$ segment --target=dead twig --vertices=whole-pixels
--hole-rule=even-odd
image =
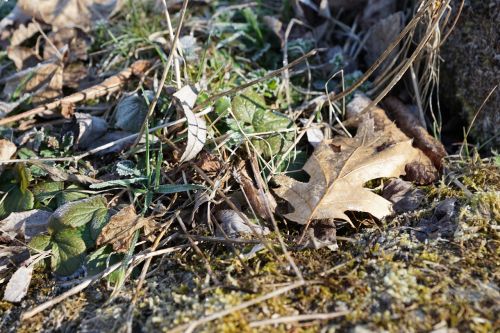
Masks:
[[[278,324],[299,322],[302,321],[329,320],[341,317],[348,315],[352,311],[337,311],[339,312],[323,313],[318,313],[301,315],[289,316],[285,316],[281,317],[250,322],[249,325],[251,327],[259,327]]]
[[[132,76],[139,76],[147,70],[151,64],[148,60],[139,60],[135,62],[128,68],[115,75],[108,78],[100,84],[91,87],[84,90],[43,105],[22,113],[1,119],[0,120],[0,126],[2,126],[14,122],[55,109],[56,108],[63,105],[69,105],[101,97],[120,90]]]

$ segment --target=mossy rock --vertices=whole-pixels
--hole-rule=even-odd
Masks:
[[[441,91],[443,105],[448,109],[445,119],[452,119],[459,115],[470,123],[492,89],[499,83],[500,73],[500,56],[498,20],[500,16],[500,3],[496,1],[477,1],[465,0],[463,11],[454,30],[444,45],[441,54],[444,61],[441,67]],[[500,139],[497,130],[500,124],[500,89],[497,88],[478,115],[472,129],[472,137],[476,143],[483,145],[488,149],[500,149]]]

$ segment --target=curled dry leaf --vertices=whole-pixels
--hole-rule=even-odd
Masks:
[[[27,67],[28,59],[38,58],[38,53],[36,49],[31,47],[25,47],[20,44],[31,38],[35,35],[38,34],[41,29],[40,25],[36,22],[31,22],[25,26],[24,24],[20,25],[18,29],[13,32],[11,40],[10,45],[7,49],[7,54],[9,58],[13,61],[17,69],[20,70]],[[32,66],[35,63],[31,63]]]
[[[108,126],[105,120],[99,117],[92,116],[88,114],[82,113],[75,113],[73,118],[71,122],[65,126],[74,134],[75,142],[78,148],[85,149],[92,145],[96,140],[100,138],[106,133]]]
[[[205,144],[207,132],[205,119],[193,113],[192,110],[196,101],[197,95],[190,86],[185,86],[176,92],[173,96],[176,101],[178,107],[186,117],[188,126],[188,139],[185,151],[181,157],[180,163],[192,160],[203,148]]]
[[[129,250],[134,233],[141,228],[145,228],[147,235],[154,228],[155,224],[152,219],[140,217],[136,213],[133,205],[129,205],[121,210],[111,218],[109,222],[102,230],[96,242],[97,247],[107,244],[111,244],[114,250],[118,252],[125,252]]]
[[[307,231],[307,235],[304,244],[301,248],[309,248],[318,249],[326,247],[332,251],[336,251],[338,248],[336,233],[336,229],[335,222],[331,220],[319,220],[312,224],[310,228]]]
[[[10,141],[5,139],[0,139],[0,160],[9,160],[16,153],[17,149],[16,145]]]
[[[253,224],[249,225],[242,219],[236,211],[232,210],[221,210],[216,213],[216,217],[220,222],[221,227],[224,232],[223,234],[220,230],[216,230],[216,235],[223,238],[224,234],[230,238],[235,238],[239,236],[248,235],[259,235],[261,236],[269,234],[269,228]]]
[[[43,59],[48,60],[55,58],[58,58],[58,52],[60,53],[66,45],[69,51],[65,63],[72,63],[78,60],[86,61],[88,57],[87,51],[91,44],[91,40],[89,36],[84,33],[81,29],[75,28],[64,28],[56,31],[53,31],[47,36],[51,44],[45,45],[43,55]]]
[[[414,139],[414,145],[424,152],[426,156],[428,156],[434,165],[439,171],[442,167],[443,159],[447,154],[443,144],[432,136],[421,126],[419,121],[408,108],[408,107],[395,97],[390,96],[384,99],[383,103],[389,113],[395,120],[399,128],[409,137]]]
[[[392,179],[384,188],[383,193],[383,197],[387,199],[393,203],[393,208],[396,213],[401,213],[417,209],[420,205],[425,196],[424,192],[420,190],[415,188],[412,184],[406,181],[399,179]]]
[[[375,133],[373,119],[366,117],[359,127],[355,138],[346,138],[340,147],[329,141],[325,141],[320,144],[306,163],[303,170],[310,175],[310,179],[306,184],[286,176],[276,176],[276,181],[279,186],[275,191],[277,195],[289,202],[294,208],[293,212],[285,215],[285,217],[300,224],[305,224],[313,220],[330,219],[339,219],[350,221],[345,211],[355,211],[366,212],[380,219],[392,213],[392,203],[363,186],[370,180],[379,178],[398,177],[404,174],[405,165],[416,157],[417,151],[411,145],[411,140],[396,143],[390,146],[384,145],[384,133]]]
[[[254,212],[261,218],[267,221],[270,221],[276,208],[277,204],[273,196],[263,188],[263,182],[260,178],[260,175],[256,177],[256,182],[253,181],[245,167],[245,163],[243,161],[235,171],[235,178],[241,186],[247,200]]]
[[[417,154],[413,160],[408,163],[405,169],[406,172],[405,179],[416,183],[422,185],[431,183],[438,179],[439,173],[430,158],[426,155],[424,151],[417,149]],[[375,125],[375,130],[381,132],[385,132],[385,143],[388,144],[405,141],[414,138],[406,134],[388,118],[384,110],[378,107],[373,107],[369,112],[374,119]],[[355,119],[357,114],[363,111],[371,102],[369,98],[361,94],[357,94],[347,107],[347,117],[350,119]],[[414,139],[413,145],[419,148],[415,141]]]

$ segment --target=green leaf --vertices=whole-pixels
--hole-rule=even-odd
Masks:
[[[89,226],[90,226],[90,237],[91,235],[93,241],[95,242],[100,234],[104,226],[108,223],[109,219],[109,214],[107,209],[103,208],[96,211],[92,220]]]
[[[91,198],[70,202],[58,208],[52,215],[49,220],[48,227],[51,232],[59,231],[65,228],[70,227],[76,228],[84,225],[90,222],[95,218],[96,214],[99,215],[98,211],[104,209],[106,210],[106,201],[104,197],[100,196],[91,197]]]
[[[27,190],[23,190],[17,185],[10,184],[10,188],[6,191],[2,188],[0,191],[5,191],[6,193],[2,194],[0,198],[0,218],[4,218],[13,212],[19,212],[33,209],[34,203],[34,197],[31,191]]]
[[[61,206],[69,202],[75,201],[89,197],[87,196],[89,195],[85,193],[80,191],[82,188],[77,185],[72,184],[68,186],[65,190],[61,191],[56,197],[58,207],[59,206]]]
[[[134,162],[127,160],[122,160],[124,161],[120,161],[116,164],[115,171],[121,176],[140,176],[141,174],[139,170],[135,166]]]
[[[53,271],[57,274],[63,276],[67,276],[72,274],[80,268],[84,261],[86,248],[85,243],[82,239],[80,234],[76,229],[67,228],[52,235],[52,249],[51,266]]]
[[[115,264],[119,262],[123,259],[124,255],[119,253],[113,252],[111,246],[107,245],[98,249],[86,257],[86,264],[87,272],[89,276],[94,276],[100,273],[110,266]],[[107,276],[107,280],[114,284],[118,279],[118,275],[114,272]]]
[[[184,192],[193,190],[204,189],[204,187],[200,185],[190,184],[183,184],[179,185],[173,184],[164,184],[166,185],[161,185],[156,189],[155,193],[168,194],[182,192]]]
[[[39,251],[44,251],[48,250],[50,246],[51,238],[49,235],[37,235],[31,239],[28,245],[30,247]]]
[[[214,108],[215,112],[218,116],[223,116],[227,115],[227,112],[228,110],[231,106],[231,101],[229,97],[225,96],[220,98],[215,102]]]
[[[34,186],[33,191],[34,197],[36,201],[46,206],[48,206],[52,200],[52,199],[56,197],[59,192],[64,189],[64,182],[41,182]]]
[[[16,167],[18,175],[18,179],[19,185],[20,188],[23,192],[27,190],[29,186],[32,179],[31,173],[29,169],[27,168],[22,164],[17,164]]]
[[[50,249],[51,247],[51,237],[48,235],[37,235],[31,239],[28,245],[29,247],[39,251],[46,251]],[[38,262],[35,266],[35,268],[44,269],[49,266],[49,258],[45,258],[44,260]],[[34,251],[30,251],[31,253],[36,252]]]
[[[242,131],[247,134],[267,132],[279,132],[285,129],[294,128],[294,122],[281,113],[269,111],[265,107],[265,101],[263,96],[253,91],[248,91],[243,94],[235,97],[232,103],[232,109],[235,119],[227,119],[226,122],[230,129],[236,133]],[[270,158],[278,154],[290,146],[294,135],[293,131],[279,133],[263,135],[263,138],[253,138],[252,142],[258,151],[266,158]],[[238,142],[238,135],[232,135],[233,142]]]
[[[267,132],[278,132],[281,130],[291,128],[294,126],[293,122],[288,118],[280,113],[263,110],[259,110],[254,114],[253,123],[254,131],[258,133]],[[270,158],[284,150],[290,145],[294,134],[291,132],[284,132],[273,135],[266,135],[264,139],[253,139],[252,142],[256,147],[266,158]]]
[[[233,98],[232,103],[232,110],[235,117],[240,123],[252,124],[254,115],[257,110],[264,110],[265,102],[264,98],[262,96],[251,90],[244,93]]]
[[[92,189],[101,189],[111,187],[128,187],[133,184],[139,183],[146,184],[148,178],[144,177],[137,177],[139,178],[123,179],[113,180],[109,181],[90,185],[91,190]]]

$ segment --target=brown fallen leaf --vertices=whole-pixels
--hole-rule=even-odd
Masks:
[[[269,214],[273,214],[276,208],[277,204],[273,196],[262,187],[263,181],[259,179],[259,176],[255,177],[257,178],[255,182],[253,180],[246,169],[244,161],[235,169],[235,177],[237,181],[241,186],[247,200],[252,209],[258,216],[267,221],[271,221],[272,216]]]
[[[326,247],[332,251],[338,250],[338,246],[336,234],[336,226],[334,221],[330,220],[319,220],[311,224],[311,227],[307,231],[307,235],[304,241],[304,244],[299,248],[302,249],[310,248],[314,249],[318,249]]]
[[[395,97],[389,96],[383,100],[383,104],[386,108],[391,116],[395,119],[397,125],[407,136],[414,139],[414,145],[424,152],[430,159],[438,170],[441,170],[444,157],[448,155],[442,143],[429,134],[426,129],[420,125],[420,121],[408,109],[408,107]]]
[[[216,235],[222,237],[225,235],[230,238],[234,238],[239,236],[248,235],[262,236],[271,233],[267,227],[254,224],[249,224],[245,222],[235,210],[221,210],[216,213],[217,220],[219,220],[222,231],[216,229]]]
[[[106,19],[123,5],[123,0],[67,0],[63,1],[59,0],[42,0],[44,2],[28,0],[18,0],[17,7],[23,14],[51,25],[56,28],[71,28],[78,27],[86,29],[90,28],[92,23],[101,20]]]
[[[26,84],[25,88],[25,92],[34,93],[32,100],[33,104],[40,104],[61,96],[62,95],[63,81],[63,66],[59,61],[54,63],[50,63],[43,65],[37,69],[33,75]]]
[[[374,128],[373,118],[366,117],[365,121],[361,123],[354,138],[346,139],[341,147],[332,145],[330,141],[323,141],[316,149],[303,168],[310,176],[309,182],[303,183],[286,176],[276,176],[276,181],[279,186],[275,191],[277,195],[289,202],[294,208],[293,213],[286,214],[285,217],[300,224],[305,224],[313,220],[326,219],[339,219],[350,221],[345,211],[355,211],[366,212],[380,219],[392,213],[392,203],[364,187],[365,183],[372,179],[391,177],[398,177],[404,174],[405,165],[414,159],[418,151],[411,146],[411,140],[396,143],[385,147],[383,133],[375,133]]]
[[[414,210],[418,208],[423,200],[425,196],[424,192],[416,188],[410,183],[400,179],[392,179],[384,188],[383,193],[383,197],[387,199],[393,203],[393,208],[396,213],[401,213]]]
[[[107,244],[111,244],[116,252],[125,252],[129,250],[135,231],[144,228],[150,232],[154,227],[155,223],[152,219],[140,217],[136,214],[134,206],[130,205],[122,209],[110,219],[109,223],[103,228],[97,240],[96,244],[98,247]]]
[[[72,63],[78,60],[86,61],[88,57],[87,51],[91,44],[91,38],[78,28],[63,28],[48,34],[48,41],[50,42],[45,44],[43,55],[43,59],[48,60],[58,57],[60,52],[67,45],[69,52],[65,63]]]
[[[405,169],[406,172],[405,179],[416,183],[420,185],[430,184],[438,179],[439,173],[430,158],[421,150],[417,149],[417,154],[414,159],[408,163]],[[373,117],[375,124],[375,131],[384,132],[385,134],[385,143],[389,145],[398,142],[402,142],[411,139],[411,137],[407,136],[394,122],[389,119],[385,111],[378,107],[374,107],[369,110],[369,114]],[[347,115],[348,119],[356,119],[356,115],[366,108],[371,102],[369,98],[361,94],[356,94],[353,100],[347,105]],[[359,127],[359,121],[355,123]],[[416,146],[414,141],[412,145]]]
[[[21,46],[27,40],[38,34],[41,29],[40,25],[36,22],[32,22],[26,25],[22,24],[13,32],[10,42],[10,46],[7,48],[7,56],[13,61],[15,65],[18,70],[34,65],[32,61],[27,60],[39,59],[38,55],[37,48]]]
[[[16,153],[17,149],[16,145],[10,141],[5,139],[0,139],[0,160],[9,160]]]

